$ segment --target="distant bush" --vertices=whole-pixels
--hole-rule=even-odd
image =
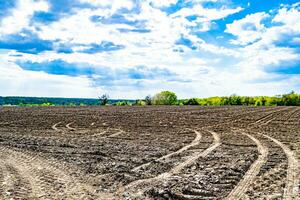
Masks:
[[[118,106],[127,106],[127,105],[131,106],[132,104],[127,101],[118,101],[120,102],[116,102],[115,105]]]
[[[137,101],[133,104],[139,106],[143,106],[147,105],[145,101],[141,100],[135,100]]]
[[[48,102],[46,103],[41,104],[41,106],[45,107],[54,106],[54,104]]]
[[[38,107],[39,106],[43,107],[56,106],[54,104],[47,102],[40,104],[30,104],[26,103],[28,104],[24,103],[21,103],[17,106],[26,107]]]
[[[175,93],[168,91],[163,91],[155,95],[154,96],[151,101],[153,105],[175,105],[177,102],[177,97]]]
[[[228,97],[220,97],[198,98],[193,98],[185,100],[182,103],[185,105],[192,105],[211,106],[232,105],[236,105],[257,106],[300,106],[300,94],[297,94],[293,92],[287,94],[274,96],[275,97],[263,96],[256,96],[252,97],[246,96],[242,96],[232,95]]]

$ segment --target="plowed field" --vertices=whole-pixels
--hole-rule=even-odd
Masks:
[[[206,200],[217,199],[275,199],[296,200],[300,199],[300,107],[211,107],[187,106],[183,107],[159,106],[143,106],[141,107],[68,107],[30,108],[4,107],[0,108],[0,199],[138,199],[172,199],[191,200],[202,199]]]

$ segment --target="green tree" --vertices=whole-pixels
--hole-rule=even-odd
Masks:
[[[230,96],[228,100],[229,101],[229,105],[242,105],[242,101],[241,97],[234,94]]]
[[[183,102],[183,105],[199,105],[199,103],[196,98],[190,98],[192,99],[188,99]]]
[[[148,95],[145,97],[145,101],[146,105],[151,105],[152,103],[152,99],[150,95]]]
[[[155,105],[175,105],[177,102],[177,97],[175,93],[173,92],[167,91],[163,91],[155,95],[154,96],[152,99],[152,104]]]
[[[224,103],[222,99],[222,97],[211,97],[207,99],[208,103],[208,105],[212,105],[217,106],[224,105]]]
[[[289,106],[299,106],[300,104],[300,95],[295,93],[293,90],[291,93],[283,95],[282,97],[282,101],[284,105]]]
[[[102,105],[107,105],[109,100],[109,95],[107,94],[103,94],[103,95],[99,97],[99,104]]]
[[[261,106],[262,104],[261,100],[258,98],[255,102],[255,106]]]

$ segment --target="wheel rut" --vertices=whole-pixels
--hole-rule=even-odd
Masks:
[[[206,156],[219,146],[221,145],[221,140],[218,134],[215,132],[209,130],[205,130],[208,132],[212,135],[214,140],[212,145],[208,148],[206,149],[201,153],[200,154],[198,153],[193,154],[190,158],[176,166],[173,169],[166,173],[161,175],[163,177],[169,177],[180,172],[182,169],[190,165],[195,162],[195,161],[201,157],[205,157]]]
[[[263,145],[260,141],[251,135],[243,132],[241,133],[247,136],[253,141],[254,141],[257,147],[259,154],[258,159],[251,165],[249,169],[246,173],[243,178],[238,184],[230,193],[226,198],[226,200],[234,200],[243,199],[247,190],[247,189],[254,180],[255,178],[258,174],[260,170],[260,169],[267,160],[268,152],[268,148]]]
[[[71,131],[76,131],[76,128],[71,127],[72,124],[74,124],[74,122],[69,122],[71,123],[66,124],[66,128]]]
[[[126,132],[123,130],[119,130],[119,131],[115,133],[108,136],[107,135],[106,138],[111,138],[116,137]],[[104,137],[104,138],[105,138],[105,137]]]
[[[273,176],[283,176],[278,172],[286,172],[286,182],[284,187],[283,194],[279,193],[275,196],[279,196],[286,200],[293,200],[299,198],[299,162],[296,157],[294,152],[292,151],[285,145],[271,136],[255,131],[253,131],[251,125],[257,125],[261,128],[268,125],[278,117],[277,112],[273,112],[266,116],[249,125],[247,129],[248,131],[257,133],[257,134],[262,136],[272,141],[276,145],[282,149],[287,159],[288,165],[287,169],[284,168],[284,162],[275,167],[274,169],[272,168],[262,176],[264,176],[269,173]],[[252,181],[247,184],[247,188],[245,188],[243,192],[236,191],[239,186],[238,186],[233,190],[231,192],[227,199],[242,199],[246,197],[249,198],[246,193],[247,189],[253,182],[253,178],[262,178],[260,174],[260,177],[256,172],[254,177],[253,175]],[[291,110],[283,115],[287,120],[289,118],[300,109],[298,108],[294,109],[287,108],[278,110],[280,111]],[[272,194],[267,195],[269,199],[274,196]],[[240,183],[247,178],[246,175]],[[266,157],[265,164],[268,160]],[[263,164],[259,167],[262,168]],[[253,163],[252,167],[256,163]],[[260,157],[262,154],[260,152]],[[248,172],[252,169],[250,168]],[[253,187],[252,190],[253,193]]]
[[[284,200],[291,200],[298,199],[300,198],[299,193],[299,162],[295,155],[293,151],[291,150],[285,145],[276,139],[270,136],[263,134],[261,135],[271,140],[275,143],[282,148],[288,159],[287,178],[285,187],[283,197]]]
[[[38,177],[33,174],[32,173],[32,169],[31,171],[25,163],[26,162],[20,163],[15,158],[16,157],[12,158],[8,159],[10,160],[6,160],[6,164],[9,164],[10,166],[14,166],[15,169],[19,171],[22,176],[22,179],[27,179],[30,184],[32,190],[31,191],[30,197],[33,198],[43,198],[46,194],[41,190]]]
[[[98,133],[86,136],[82,136],[79,138],[97,138],[98,136],[103,137],[101,136],[105,134],[110,130],[104,130],[106,131],[102,131]]]
[[[0,154],[2,159],[1,163],[2,169],[7,174],[4,174],[4,180],[9,180],[6,188],[10,188],[15,193],[3,192],[12,195],[10,198],[5,198],[3,199],[18,198],[22,194],[27,194],[29,199],[39,198],[40,199],[60,199],[64,198],[71,199],[85,198],[92,199],[91,195],[95,190],[90,186],[82,183],[74,177],[70,175],[71,172],[65,170],[57,167],[53,165],[51,161],[50,162],[37,156],[33,156],[29,154],[17,151],[5,147],[0,149]],[[26,185],[29,189],[20,194],[19,187],[13,187],[13,184],[19,184],[19,182],[26,182]],[[11,180],[17,180],[17,183],[11,183]],[[13,176],[8,174],[13,174],[14,179],[9,177]],[[12,169],[14,169],[14,173],[12,173]],[[5,156],[10,154],[10,157]],[[25,197],[20,199],[26,199]]]
[[[1,195],[3,199],[30,199],[31,197],[32,191],[32,187],[27,179],[23,177],[21,173],[12,165],[8,163],[3,163],[1,160],[1,167],[3,174],[2,190],[2,194]]]
[[[130,196],[132,196],[136,197],[142,194],[142,191],[136,192],[136,188],[139,186],[143,186],[143,192],[144,191],[150,187],[171,177],[172,176],[177,174],[186,167],[190,166],[192,164],[198,159],[206,156],[214,150],[219,146],[221,145],[221,141],[219,136],[218,134],[214,132],[209,130],[204,130],[211,134],[214,140],[212,144],[208,148],[201,152],[197,152],[191,155],[189,158],[175,166],[170,170],[155,177],[151,178],[137,180],[130,183],[129,184],[118,189],[116,193],[117,196],[126,193],[130,194]]]
[[[158,162],[166,159],[174,155],[175,155],[179,154],[185,151],[194,146],[198,145],[202,137],[202,134],[199,132],[195,130],[191,130],[195,133],[196,136],[194,140],[189,144],[183,147],[176,151],[169,154],[163,156],[157,159],[155,159],[155,162]],[[136,167],[131,170],[132,171],[136,171],[140,170],[140,169],[150,165],[153,161],[151,162],[149,162]]]
[[[61,130],[56,127],[62,123],[63,122],[59,122],[57,123],[56,123],[50,127],[55,131],[59,132],[63,131]]]

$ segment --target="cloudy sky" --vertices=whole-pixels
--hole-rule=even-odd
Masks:
[[[274,95],[292,91],[300,92],[300,4],[298,0],[180,0],[0,0],[0,96],[36,96],[59,97],[96,97],[103,93],[108,93],[113,98],[142,98],[148,94],[152,94],[162,90],[171,90],[177,93],[180,98],[235,94],[244,95]]]

